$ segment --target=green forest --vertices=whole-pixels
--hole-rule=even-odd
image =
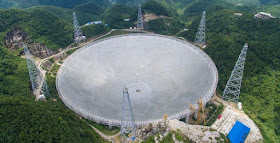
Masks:
[[[36,102],[30,91],[30,84],[27,66],[25,60],[19,57],[14,53],[12,53],[4,47],[0,47],[0,119],[0,142],[73,142],[77,143],[84,142],[106,142],[93,130],[83,121],[77,116],[60,101],[56,101]],[[55,97],[56,90],[54,86],[50,86],[51,94]]]
[[[245,14],[239,17],[233,14],[235,11],[223,10],[214,14],[208,15],[207,19],[207,47],[205,50],[214,61],[218,69],[219,75],[218,93],[221,94],[229,77],[244,43],[248,43],[249,45],[248,52],[245,65],[244,76],[241,89],[240,102],[242,102],[245,111],[255,122],[260,128],[263,136],[266,142],[280,142],[280,133],[279,135],[280,127],[279,115],[280,93],[279,72],[280,66],[280,43],[279,39],[280,33],[280,19],[273,19],[265,21],[264,20],[254,19],[254,14]],[[188,33],[182,33],[183,36],[192,41],[194,37],[199,21],[199,18],[189,27],[192,27]]]
[[[249,47],[245,67],[240,97],[244,110],[254,121],[260,129],[266,143],[280,143],[280,137],[280,23],[280,18],[267,20],[254,19],[254,14],[261,11],[270,12],[275,16],[280,17],[280,2],[276,0],[235,0],[231,1],[225,0],[150,0],[145,1],[141,0],[71,0],[67,1],[39,0],[28,1],[24,0],[2,0],[0,6],[0,31],[0,142],[105,142],[89,125],[78,117],[59,100],[55,101],[49,100],[45,102],[35,102],[30,89],[30,82],[26,62],[21,56],[22,49],[12,52],[4,46],[3,40],[6,34],[14,27],[18,27],[25,31],[34,42],[43,43],[49,48],[56,50],[67,46],[73,43],[73,36],[72,13],[76,12],[84,35],[88,38],[103,34],[113,29],[125,29],[136,25],[138,2],[142,3],[143,13],[151,13],[158,16],[162,15],[166,17],[152,20],[144,23],[145,30],[160,34],[182,37],[189,41],[193,41],[203,10],[206,10],[207,22],[206,38],[207,47],[204,51],[209,54],[217,66],[219,74],[219,82],[217,91],[221,95],[244,43],[248,43]],[[46,74],[50,91],[54,98],[58,98],[55,83],[55,77]],[[83,26],[86,22],[101,20],[105,24],[87,26]],[[243,16],[235,16],[234,12],[241,12]]]
[[[43,10],[33,10],[27,11],[15,9],[9,9],[7,10],[0,10],[0,38],[3,39],[7,32],[8,32],[14,27],[18,27],[24,30],[34,41],[38,42],[42,42],[50,48],[53,49],[63,48],[73,42],[73,34],[72,25],[69,23],[65,21],[58,18],[52,14],[47,11]],[[3,42],[2,45],[4,45]],[[1,42],[3,41],[2,39]]]
[[[19,97],[4,96],[0,95],[0,117],[1,121],[0,126],[0,142],[65,142],[82,143],[91,142],[106,142],[92,129],[83,121],[70,110],[65,107],[62,103],[58,102],[51,101],[43,102],[36,102],[33,100],[27,98]]]

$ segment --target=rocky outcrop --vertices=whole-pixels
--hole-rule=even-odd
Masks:
[[[42,68],[47,70],[50,71],[54,63],[50,62],[52,61],[47,60],[42,64]]]
[[[48,57],[57,53],[57,51],[47,48],[44,44],[33,42],[27,34],[20,28],[15,27],[10,31],[8,32],[4,38],[4,43],[6,47],[13,51],[18,49],[22,47],[24,43],[28,46],[31,53],[33,55],[40,58],[44,58]]]
[[[59,52],[61,53],[54,56],[53,57],[54,61],[58,61],[66,59],[68,56],[68,55],[65,51],[61,51],[63,52]]]
[[[23,42],[27,40],[28,36],[22,29],[16,27],[14,28],[10,31],[8,32],[4,38],[4,42],[5,46],[12,50],[13,51],[20,48],[21,46],[22,48]]]
[[[57,53],[57,51],[47,48],[44,44],[34,43],[36,44],[28,45],[28,46],[31,53],[33,55],[40,58],[46,58]]]

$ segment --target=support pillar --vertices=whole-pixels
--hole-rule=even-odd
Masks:
[[[189,116],[187,115],[186,114],[185,123],[188,124],[189,120]]]

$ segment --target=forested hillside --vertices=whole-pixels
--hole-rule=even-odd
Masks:
[[[17,96],[25,97],[29,97],[30,93],[29,85],[29,77],[27,69],[25,60],[17,56],[16,53],[12,53],[5,47],[0,46],[0,91],[0,95]]]
[[[73,142],[77,143],[86,142],[106,142],[93,130],[83,121],[77,116],[60,101],[56,102],[55,101],[35,102],[32,95],[31,97],[29,76],[25,60],[17,56],[16,53],[12,53],[6,48],[0,46],[0,121],[0,142],[12,142],[10,143],[19,142]]]
[[[9,9],[7,10],[0,10],[0,38],[2,43],[3,39],[7,32],[9,32],[12,28],[17,27],[21,28],[22,29],[34,40],[39,43],[42,42],[50,48],[54,49],[63,48],[71,43],[72,43],[73,39],[73,30],[71,23],[68,22],[60,19],[55,16],[47,11],[43,10],[37,10],[39,9],[27,11],[14,9]]]
[[[222,0],[225,2],[230,3],[235,5],[244,6],[251,6],[249,7],[255,6],[270,5],[280,4],[280,1],[278,0]]]
[[[136,8],[132,8],[127,6],[123,4],[117,4],[108,9],[102,16],[105,22],[112,28],[117,28],[119,29],[132,27],[137,19],[137,10]],[[124,19],[129,19],[129,21],[125,21]]]
[[[175,35],[180,32],[184,30],[185,29],[185,25],[179,20],[175,18],[159,18],[161,19],[156,19],[148,22],[146,25],[146,29],[153,32],[160,34],[169,35]]]
[[[153,0],[146,0],[148,1],[144,3],[142,7],[143,11],[143,13],[152,13],[158,15],[168,16],[172,17],[170,16],[176,16],[176,14],[177,16],[176,11],[174,11],[171,7],[165,6],[158,2]]]
[[[109,6],[112,4],[108,1],[110,0],[1,0],[0,3],[0,9],[9,8],[28,8],[28,7],[44,5],[55,6],[66,8],[73,8],[78,5],[81,4],[89,2],[94,2],[100,5],[105,6]]]
[[[60,142],[83,143],[98,142],[100,143],[107,142],[100,137],[95,131],[77,116],[62,103],[60,102],[49,101],[43,102],[36,102],[31,99],[20,97],[15,97],[0,95],[0,120],[1,118],[0,127],[0,142],[53,142]]]
[[[103,20],[100,17],[100,15],[96,15],[91,13],[87,13],[83,11],[89,11],[90,8],[91,10],[91,6],[89,6],[84,9],[84,5],[79,5],[74,9],[70,9],[53,6],[36,6],[28,8],[27,10],[35,10],[33,9],[40,10],[44,10],[49,12],[61,19],[65,20],[70,23],[72,24],[73,22],[73,12],[76,12],[77,17],[81,26],[87,23],[87,22]],[[101,11],[105,10],[103,8],[105,7],[100,7],[103,10]],[[96,13],[95,11],[94,13]],[[99,11],[98,13],[100,13]]]
[[[239,16],[233,15],[234,11],[227,10],[223,10],[213,14],[207,14],[207,42],[208,46],[205,50],[216,63],[219,73],[219,78],[218,93],[222,94],[222,92],[243,46],[247,42],[249,46],[242,85],[240,99],[243,104],[244,109],[260,128],[266,143],[280,142],[280,122],[279,118],[280,92],[280,84],[279,80],[280,70],[280,43],[279,39],[280,35],[280,19],[263,20],[259,19],[253,19],[254,15],[245,13],[243,16]],[[193,41],[199,21],[199,18],[191,25],[189,33],[183,36],[192,41]]]

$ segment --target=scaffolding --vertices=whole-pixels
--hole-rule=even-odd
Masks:
[[[73,12],[73,18],[74,32],[74,37],[75,43],[78,43],[83,40],[84,42],[86,38],[82,33],[82,31],[79,25],[79,23],[75,12]]]
[[[43,100],[47,97],[50,97],[50,92],[49,94],[48,86],[41,73],[37,67],[35,63],[37,62],[33,59],[31,54],[27,46],[24,44],[23,46],[26,60],[29,73],[31,84],[32,89],[33,93],[36,98],[36,100]]]
[[[206,39],[206,12],[204,11],[202,15],[202,16],[198,29],[194,42],[197,44],[201,45],[205,45],[206,41],[205,43]]]
[[[138,15],[137,28],[138,29],[144,29],[143,22],[143,18],[141,9],[141,5],[139,2]]]
[[[246,57],[248,46],[248,44],[246,43],[243,48],[241,52],[233,70],[225,88],[223,93],[223,97],[221,97],[225,100],[229,100],[234,102],[238,102],[240,93],[241,86],[243,75],[244,68]]]
[[[121,135],[125,137],[126,138],[128,138],[127,133],[128,135],[131,131],[133,134],[132,140],[134,140],[136,135],[136,130],[135,121],[132,109],[131,104],[127,87],[124,87],[123,92],[122,104],[121,117]]]

